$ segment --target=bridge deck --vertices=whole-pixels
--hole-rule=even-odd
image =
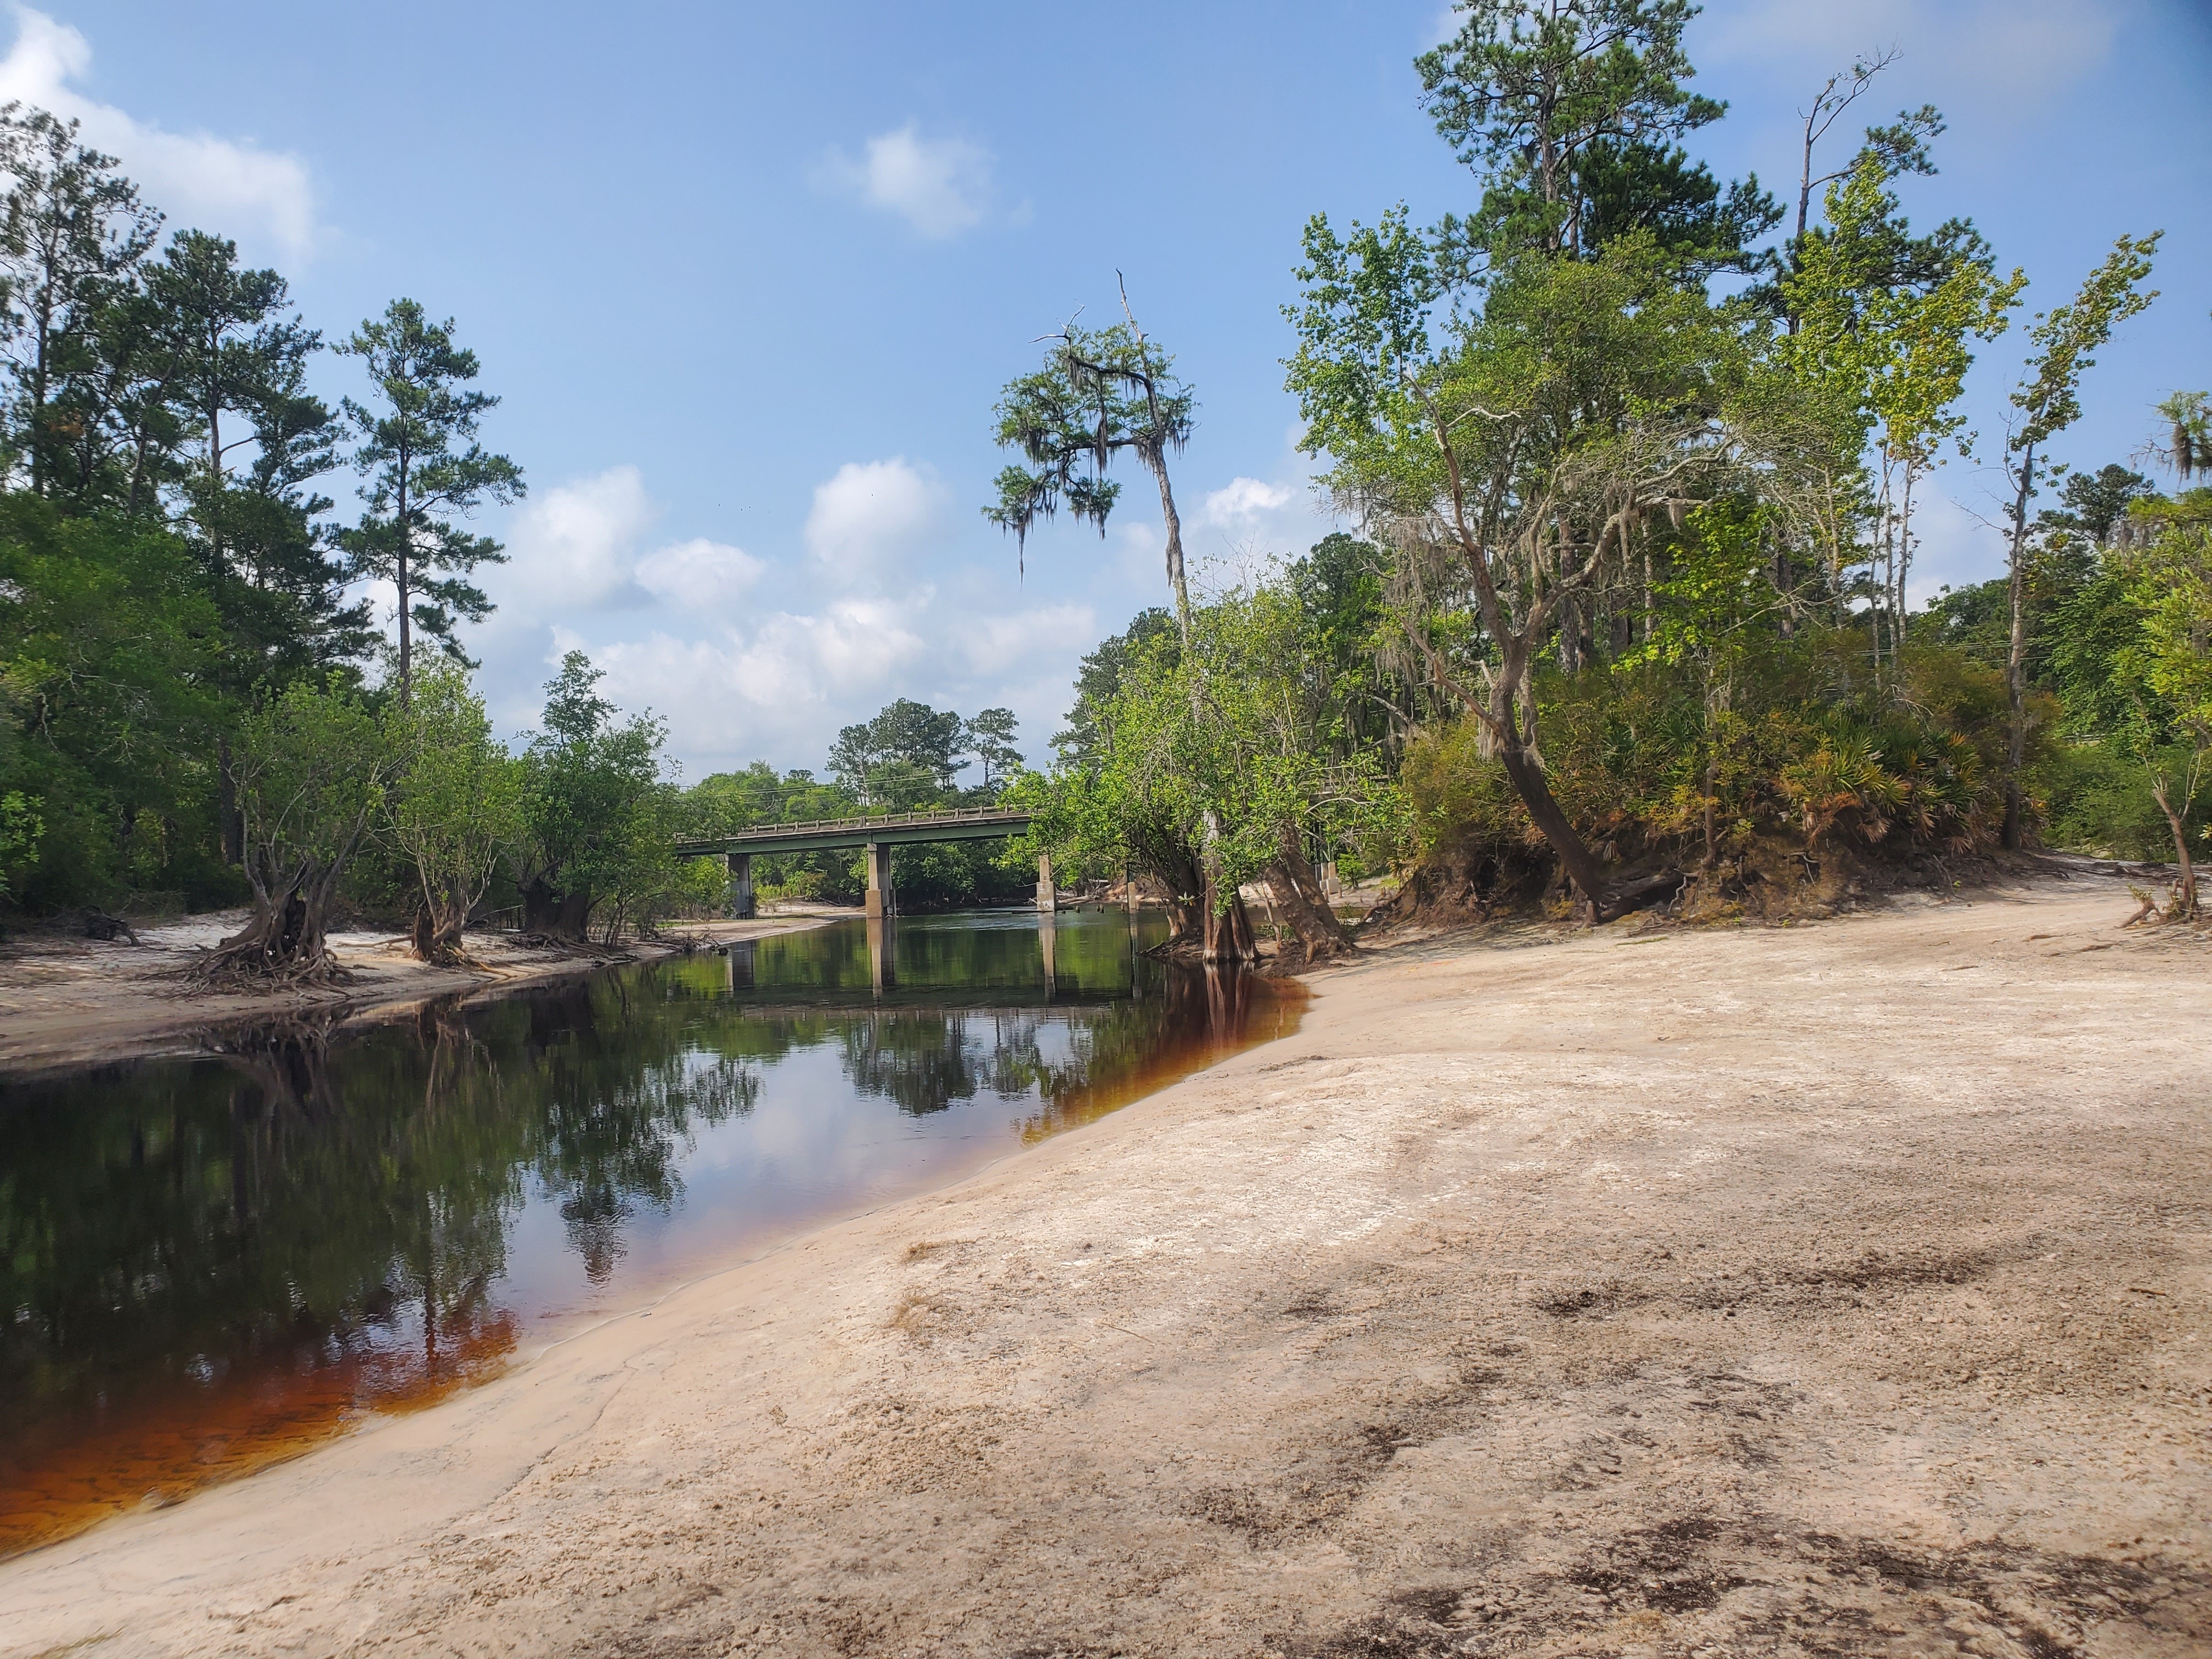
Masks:
[[[755,825],[721,836],[678,839],[677,850],[685,857],[728,854],[768,854],[854,848],[870,844],[893,845],[1007,837],[1025,833],[1031,821],[1030,813],[995,808],[976,808],[948,811],[870,815],[848,818]]]

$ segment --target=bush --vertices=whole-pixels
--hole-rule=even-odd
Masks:
[[[2046,839],[2052,846],[2092,855],[2167,862],[2174,856],[2170,827],[2152,795],[2145,766],[2114,745],[2100,743],[2058,746],[2042,757],[2028,778],[2031,792],[2045,801]],[[2212,777],[2202,781],[2188,814],[2191,823],[2202,823],[2212,811]],[[2162,756],[2177,778],[2186,772],[2187,746],[2175,744]]]

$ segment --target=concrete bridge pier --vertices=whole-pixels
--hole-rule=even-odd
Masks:
[[[891,877],[891,846],[889,842],[870,842],[864,846],[867,876],[867,888],[865,902],[865,915],[871,919],[880,919],[895,910]]]
[[[886,918],[871,915],[865,923],[872,977],[872,989],[878,999],[886,988],[896,987],[895,957],[895,934],[892,924]]]
[[[750,990],[755,985],[756,940],[745,939],[732,942],[725,947],[726,964],[726,989],[733,994],[739,990]]]
[[[728,878],[728,914],[733,919],[751,919],[757,915],[752,870],[752,855],[748,853],[731,853],[724,855]]]
[[[1040,854],[1038,859],[1038,878],[1036,892],[1036,905],[1040,912],[1049,914],[1057,912],[1057,894],[1049,854]]]

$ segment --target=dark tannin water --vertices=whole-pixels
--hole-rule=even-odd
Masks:
[[[1158,919],[1108,909],[1056,920],[1014,912],[833,924],[319,1040],[268,1034],[227,1041],[224,1051],[0,1085],[0,1554],[286,1457],[373,1410],[415,1407],[498,1370],[517,1351],[823,1222],[937,1185],[1296,1025],[1299,1006],[1247,975],[1168,967],[1139,953],[1164,935]]]

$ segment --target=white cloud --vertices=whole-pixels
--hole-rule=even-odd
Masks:
[[[313,188],[307,164],[297,156],[264,149],[252,142],[220,138],[204,132],[178,134],[140,122],[125,111],[92,100],[70,84],[84,76],[93,60],[91,46],[81,32],[31,8],[16,5],[17,40],[0,65],[0,101],[15,100],[81,122],[83,143],[117,156],[149,203],[166,210],[173,224],[195,225],[234,238],[265,237],[294,260],[307,257],[319,239]]]
[[[861,160],[834,153],[821,169],[822,180],[872,206],[900,215],[921,235],[933,240],[948,239],[983,222],[991,194],[991,153],[979,146],[958,138],[925,138],[911,121],[902,128],[867,139]]]
[[[661,514],[635,465],[624,465],[543,492],[517,513],[507,537],[508,563],[496,580],[501,609],[530,619],[566,611],[637,608],[659,602],[685,613],[714,616],[756,584],[767,569],[763,562],[733,545],[699,537],[643,551],[644,542]]]
[[[1088,604],[1066,603],[1031,608],[1012,615],[968,617],[952,625],[951,631],[971,672],[980,676],[1002,675],[1025,659],[1040,653],[1077,653],[1089,649],[1099,637],[1096,611]]]
[[[1249,477],[1237,477],[1226,487],[1209,493],[1204,499],[1201,519],[1206,525],[1224,527],[1242,527],[1287,505],[1295,493],[1290,486],[1267,483]]]
[[[635,579],[641,586],[668,603],[691,611],[714,611],[750,588],[765,572],[765,563],[733,545],[696,538],[648,553],[636,563]]]
[[[810,556],[838,580],[856,586],[881,580],[891,574],[898,561],[923,550],[942,532],[950,493],[934,476],[897,456],[887,459],[844,464],[833,477],[817,488],[804,532]]]
[[[585,644],[595,664],[605,670],[605,690],[626,709],[654,708],[669,720],[672,751],[692,757],[690,770],[715,769],[763,755],[805,756],[823,752],[837,725],[864,716],[908,685],[933,655],[927,641],[908,626],[903,609],[879,601],[844,599],[812,616],[775,611],[702,639],[687,640],[659,631],[641,640]]]
[[[659,517],[659,509],[646,490],[639,468],[627,464],[538,495],[517,514],[508,539],[510,584],[520,588],[505,602],[540,613],[557,608],[642,604],[646,600],[636,582],[638,543]]]

